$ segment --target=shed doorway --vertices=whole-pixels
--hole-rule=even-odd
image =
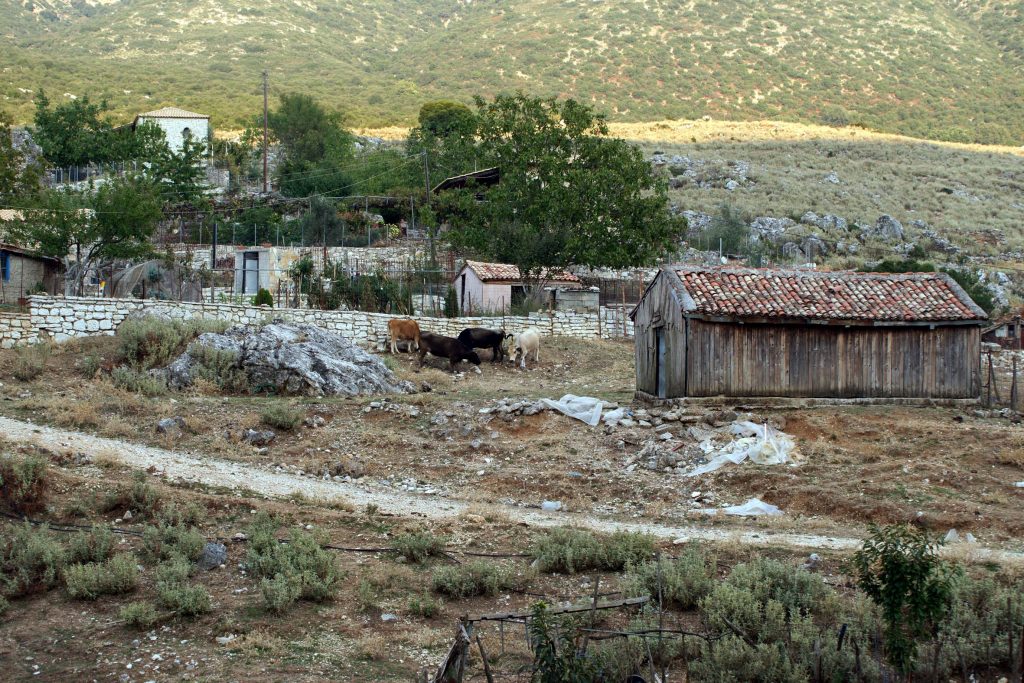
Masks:
[[[660,326],[654,328],[655,338],[655,347],[656,355],[655,360],[656,382],[656,396],[659,398],[666,398],[665,356],[666,345],[665,347],[664,327]]]

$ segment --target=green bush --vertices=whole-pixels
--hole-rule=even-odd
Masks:
[[[685,610],[693,609],[713,588],[716,569],[716,560],[695,547],[687,547],[678,559],[663,558],[659,561],[653,561],[631,566],[624,579],[628,592],[633,595],[650,596],[653,601],[657,601],[660,587],[662,604]]]
[[[133,475],[133,481],[128,495],[129,508],[132,512],[149,516],[153,516],[161,504],[161,498],[159,492],[148,482],[147,475],[144,471],[136,471]]]
[[[264,288],[260,288],[252,300],[252,306],[264,306],[273,307],[274,302],[272,296],[269,291]]]
[[[440,608],[440,602],[427,592],[419,596],[413,596],[409,599],[408,606],[409,612],[415,616],[426,618],[431,618],[439,612]]]
[[[545,573],[575,573],[591,570],[620,571],[629,565],[639,564],[651,558],[654,551],[654,539],[647,535],[628,532],[616,532],[607,536],[599,536],[587,531],[565,527],[552,530],[535,542],[531,552],[538,570]]]
[[[118,388],[134,393],[140,393],[149,397],[161,396],[167,393],[166,381],[162,377],[148,375],[145,371],[135,370],[129,367],[121,366],[113,369],[111,373],[111,382]]]
[[[0,617],[6,612],[9,607],[9,603],[6,598],[3,597],[3,595],[0,595]]]
[[[219,349],[198,344],[194,344],[187,349],[194,362],[192,370],[192,379],[208,381],[217,386],[221,391],[232,393],[246,393],[250,390],[248,378],[244,369],[239,366],[238,354],[230,349]]]
[[[173,555],[168,560],[157,567],[156,578],[156,590],[160,603],[167,608],[182,616],[193,616],[209,612],[211,608],[211,599],[205,588],[198,585],[190,585],[188,581],[191,571],[190,562],[180,555]]]
[[[297,599],[309,600],[318,602],[333,599],[338,585],[344,577],[344,573],[338,569],[333,555],[322,547],[319,537],[305,531],[293,530],[287,543],[280,543],[276,537],[279,524],[271,517],[264,513],[257,516],[249,531],[249,548],[247,554],[247,564],[255,579],[271,579],[273,584],[266,589],[276,598],[288,594],[286,582],[296,582],[299,586]]]
[[[103,362],[101,357],[94,355],[86,355],[80,362],[78,366],[78,370],[85,379],[93,379],[102,368]]]
[[[102,563],[109,559],[113,552],[114,540],[114,535],[107,527],[95,526],[88,532],[79,533],[72,537],[67,549],[67,562],[75,564]]]
[[[520,577],[514,567],[484,560],[474,560],[463,564],[436,568],[432,574],[431,580],[433,590],[437,593],[458,599],[476,596],[492,596],[502,591],[521,587],[525,583],[526,577]]]
[[[264,409],[261,415],[261,422],[270,427],[285,430],[292,430],[301,424],[304,418],[304,411],[284,404],[275,403],[268,406]]]
[[[158,619],[156,609],[152,603],[148,602],[139,601],[130,603],[121,608],[119,615],[120,619],[127,625],[145,629],[151,627]]]
[[[14,527],[12,532],[0,537],[0,585],[7,596],[18,596],[46,590],[57,584],[65,559],[65,552],[63,546],[51,536],[46,525],[36,528],[27,523]]]
[[[76,599],[94,600],[102,595],[115,595],[134,591],[138,582],[138,571],[135,556],[123,552],[102,563],[74,564],[65,568],[65,584],[70,597]]]
[[[159,562],[175,557],[181,557],[189,561],[194,561],[198,559],[205,544],[205,538],[195,530],[184,525],[168,524],[162,522],[155,526],[147,526],[143,531],[143,544],[142,549],[144,556],[153,561]]]
[[[12,511],[22,514],[32,514],[44,508],[48,486],[48,463],[46,459],[35,455],[20,457],[3,454],[0,458],[0,499]]]
[[[191,503],[180,505],[173,500],[160,506],[157,516],[158,523],[167,526],[195,527],[205,518],[204,512],[198,505]]]
[[[889,660],[901,673],[910,674],[913,670],[919,643],[925,639],[943,622],[951,608],[954,582],[958,571],[938,557],[938,542],[923,531],[905,524],[885,527],[871,526],[871,535],[854,557],[853,564],[860,588],[880,606],[885,624],[886,651]]]
[[[461,314],[457,293],[454,287],[449,285],[446,291],[445,296],[443,313],[445,318],[458,318]]]
[[[272,578],[263,578],[260,583],[260,588],[266,608],[271,612],[283,613],[300,598],[302,591],[302,582],[296,574],[284,574],[278,573]]]
[[[181,354],[192,340],[204,332],[223,332],[228,326],[224,321],[204,320],[175,321],[158,319],[152,316],[138,319],[130,319],[121,324],[116,333],[119,343],[119,357],[134,368],[142,370],[165,366]]]
[[[393,539],[392,546],[399,556],[410,562],[419,563],[425,562],[429,558],[443,555],[445,550],[445,540],[428,532],[415,532],[398,535]]]
[[[28,346],[21,347],[16,350],[12,373],[16,379],[27,383],[37,378],[44,372],[47,361],[50,355],[50,346],[46,344],[36,344]]]

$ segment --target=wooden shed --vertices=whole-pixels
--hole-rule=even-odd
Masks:
[[[980,354],[981,328],[988,318],[959,285],[944,273],[890,274],[669,266],[661,268],[630,315],[635,324],[637,394],[646,398],[713,397],[926,398],[961,399],[979,397],[981,389]]]

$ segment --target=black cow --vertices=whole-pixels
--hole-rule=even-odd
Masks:
[[[420,332],[419,367],[422,367],[425,356],[428,352],[432,355],[448,359],[453,372],[456,368],[456,363],[463,360],[467,360],[476,366],[480,366],[480,359],[477,353],[471,348],[466,346],[455,338],[424,332]],[[476,367],[477,373],[480,367]]]
[[[506,334],[504,330],[493,330],[485,328],[465,328],[458,336],[458,341],[470,349],[483,348],[490,348],[492,352],[492,362],[502,361],[505,355],[505,351],[503,346],[504,340],[514,335]]]

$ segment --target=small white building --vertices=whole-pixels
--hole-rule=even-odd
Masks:
[[[168,144],[171,150],[176,153],[181,151],[186,135],[209,145],[210,134],[209,116],[192,112],[175,107],[165,107],[157,110],[137,115],[132,125],[133,131],[141,122],[153,122],[163,130]]]
[[[523,301],[527,294],[527,284],[523,280],[518,267],[511,264],[487,263],[467,260],[452,282],[459,304],[460,311],[467,313],[502,312]],[[545,269],[540,275],[539,285],[556,287],[564,289],[582,289],[583,285],[578,277],[568,272],[549,272]]]

